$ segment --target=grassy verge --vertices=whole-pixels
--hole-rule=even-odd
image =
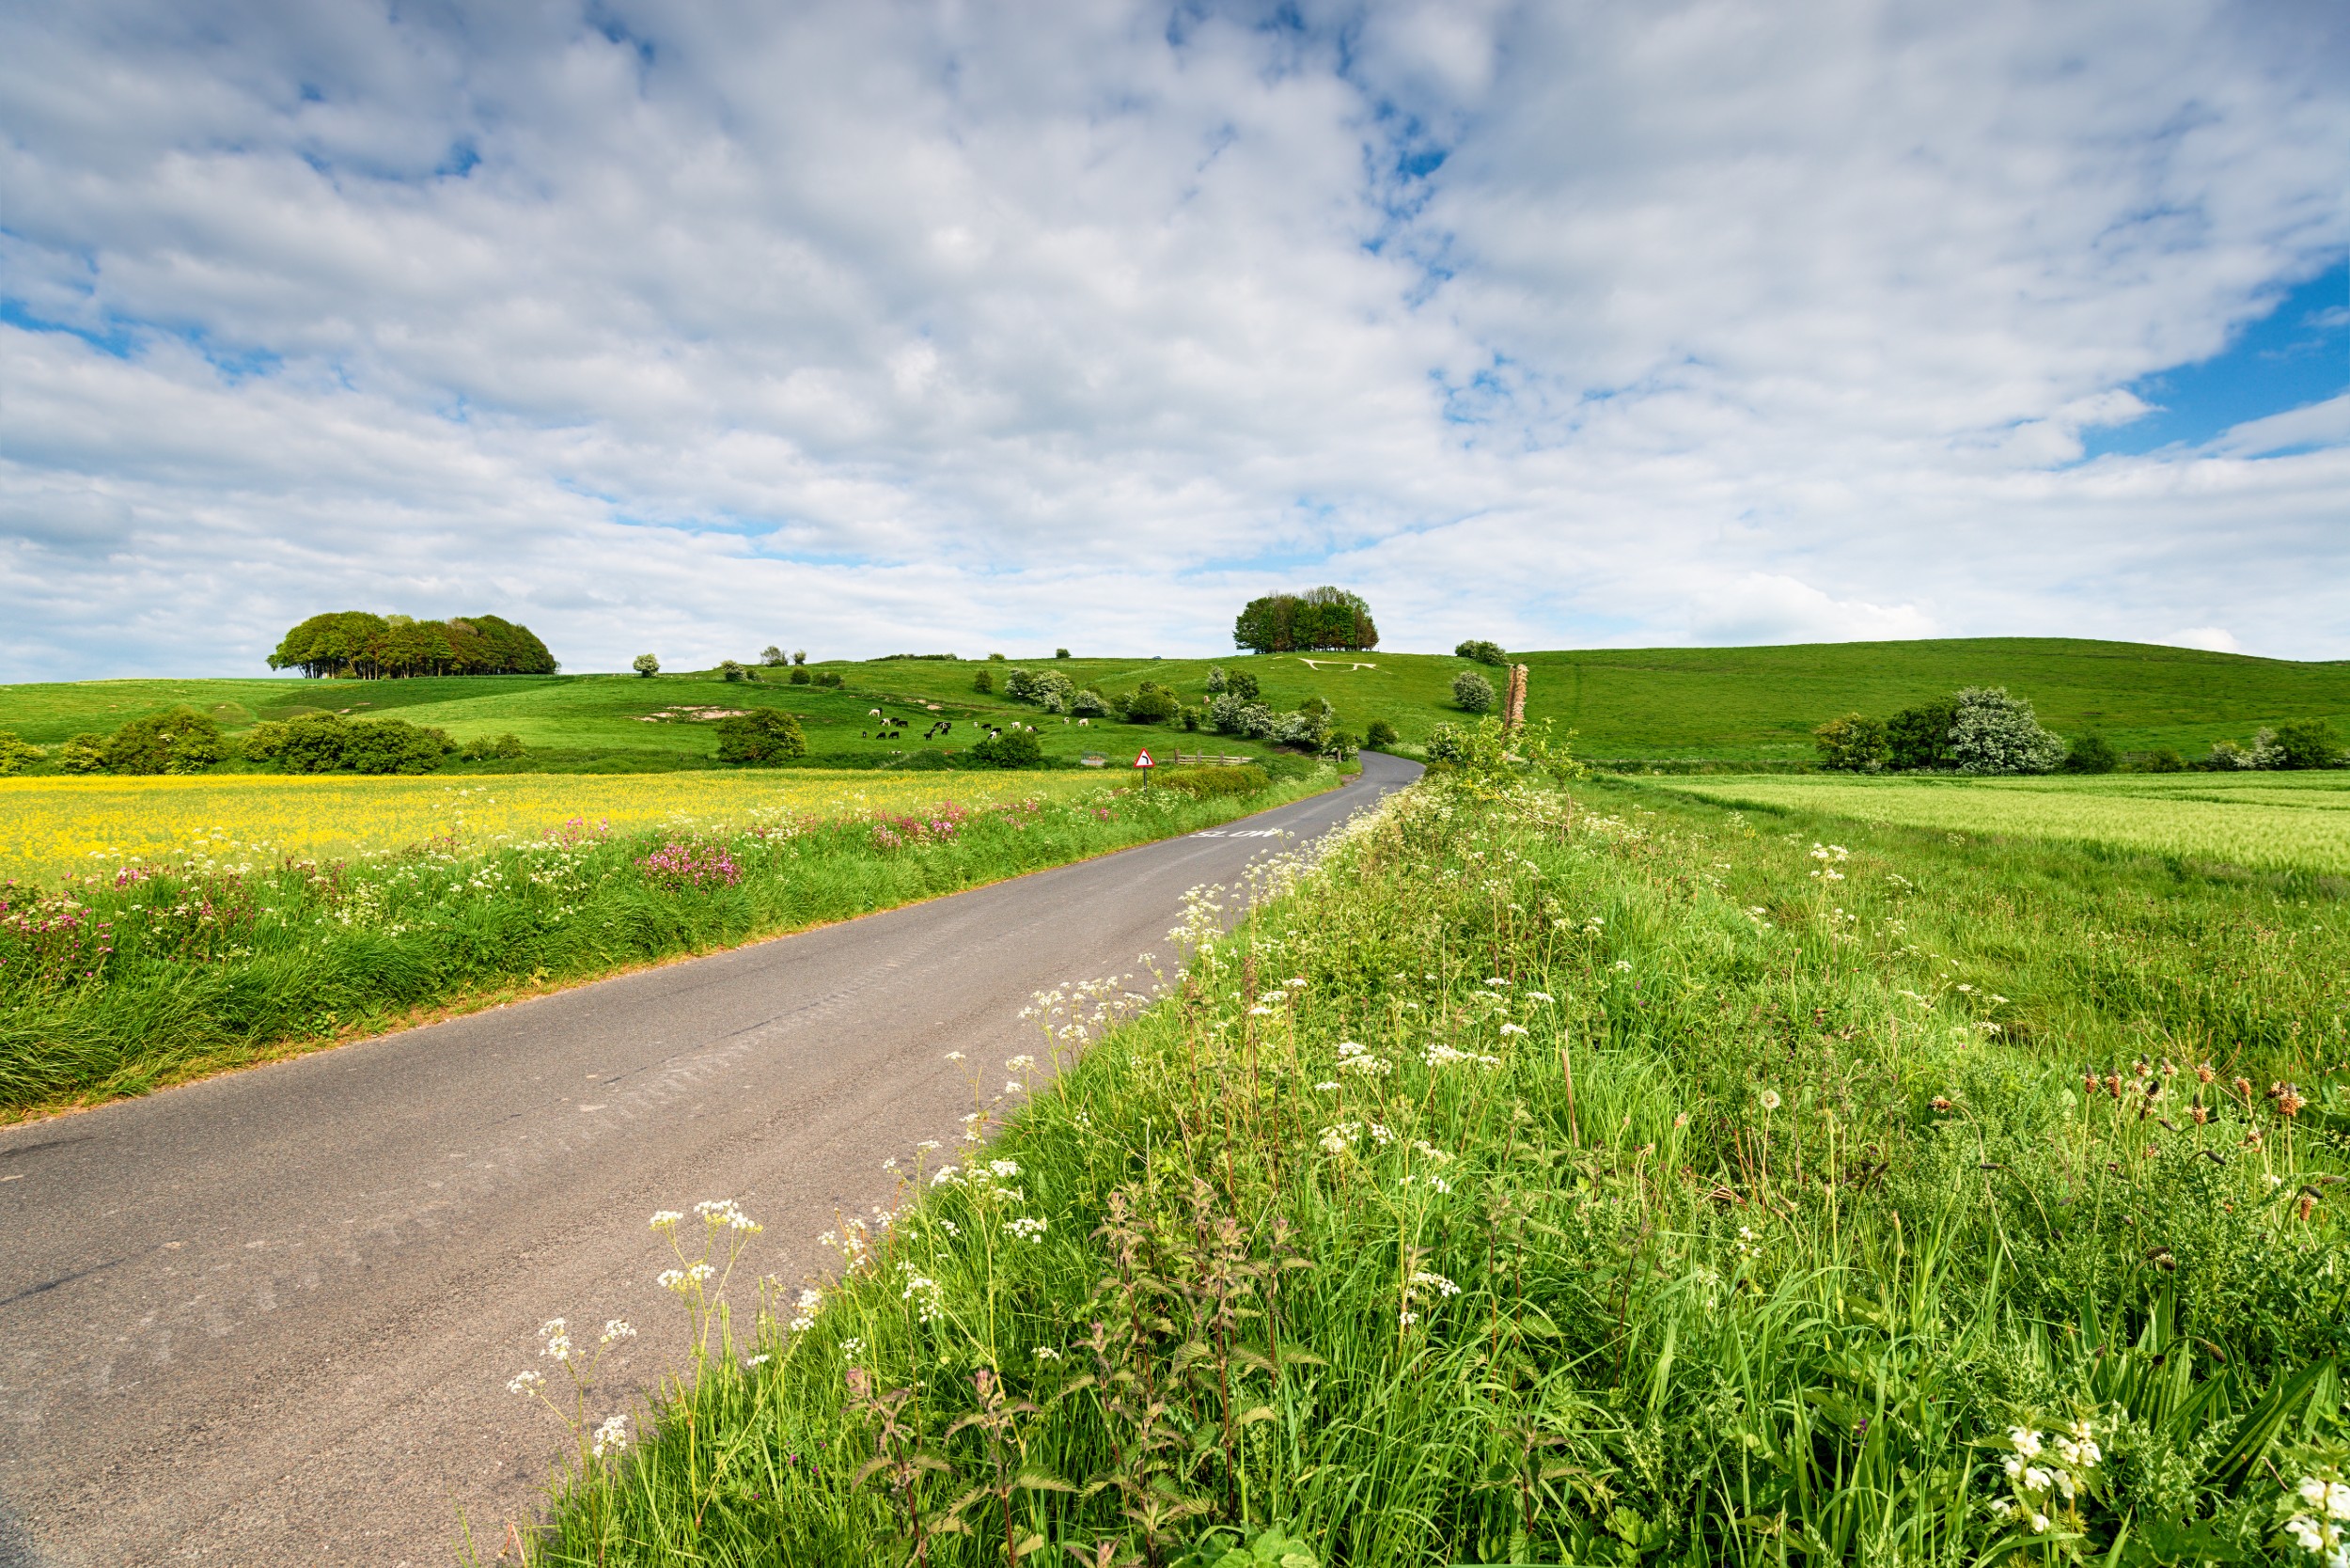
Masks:
[[[992,1141],[928,1157],[895,1220],[842,1230],[840,1281],[760,1309],[755,1337],[697,1359],[633,1450],[583,1455],[532,1558],[545,1563],[1015,1562],[1041,1549],[1089,1562],[1467,1563],[2320,1560],[2327,1482],[2343,1481],[2345,1016],[2350,926],[2316,875],[2201,877],[2165,860],[1800,816],[1762,821],[1650,787],[1605,782],[1560,793],[1412,791],[1321,861],[1277,874],[1242,929],[1218,938],[1203,906],[1181,995],[1087,1048],[1032,1102],[980,1102]],[[1073,1052],[1072,998],[1045,998],[1046,1041]],[[689,1309],[711,1307],[690,1274],[676,1282]]]
[[[0,886],[0,1121],[128,1094],[384,1029],[417,1012],[575,980],[921,900],[1222,822],[1331,787],[1335,771],[1269,784],[1261,772],[1205,769],[1187,792],[1179,775],[1144,792],[1121,777],[1008,792],[1000,774],[962,803],[934,776],[927,800],[838,801],[824,814],[781,787],[760,801],[715,802],[723,812],[620,832],[580,817],[540,835],[483,843],[448,833],[404,851],[345,861],[260,854],[206,837],[169,862],[140,861],[49,887]],[[1217,790],[1238,777],[1265,786],[1248,794]],[[349,785],[383,792],[407,780]]]

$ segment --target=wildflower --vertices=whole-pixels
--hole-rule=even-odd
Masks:
[[[1334,1155],[1343,1153],[1349,1151],[1360,1130],[1359,1123],[1347,1123],[1324,1128],[1318,1137],[1318,1143],[1324,1151]]]
[[[1525,994],[1527,1000],[1548,1004],[1553,1002],[1554,998],[1548,994],[1539,991],[1533,991]]]
[[[764,1352],[745,1358],[744,1364],[746,1369],[754,1369],[764,1364],[770,1359],[770,1356]]]
[[[636,1337],[636,1330],[625,1320],[617,1319],[607,1321],[599,1342],[603,1344],[609,1344],[619,1339]]]
[[[1503,1036],[1513,1035],[1527,1035],[1529,1031],[1524,1027],[1513,1023],[1505,1023],[1500,1026],[1499,1031]]]
[[[1458,1295],[1462,1290],[1456,1283],[1442,1276],[1424,1270],[1415,1272],[1411,1277],[1411,1284],[1416,1287],[1434,1289],[1441,1296]]]
[[[1007,1228],[1014,1236],[1035,1243],[1041,1242],[1042,1236],[1048,1228],[1048,1222],[1042,1217],[1019,1216],[1010,1221]]]
[[[1058,1349],[1047,1345],[1034,1348],[1033,1355],[1039,1360],[1050,1361],[1061,1359],[1061,1352]]]
[[[2038,1432],[2018,1426],[2010,1429],[2009,1435],[2016,1453],[2027,1459],[2037,1457],[2043,1452],[2042,1436]]]
[[[1766,1089],[1761,1094],[1760,1103],[1765,1111],[1774,1111],[1781,1107],[1782,1100],[1778,1091]]]
[[[1633,966],[1627,960],[1618,960],[1611,966],[1615,971],[1627,973],[1632,970]]]
[[[1952,1108],[1952,1102],[1946,1097],[1936,1096],[1930,1103],[1932,1108],[1938,1112],[1947,1112]]]
[[[659,1231],[672,1230],[683,1217],[682,1214],[676,1211],[664,1210],[656,1213],[650,1219],[650,1228]]]
[[[1509,980],[1498,976],[1488,978],[1483,983],[1490,987],[1507,987],[1512,983]]]
[[[1336,1080],[1316,1083],[1313,1087],[1317,1091],[1333,1091],[1338,1090],[1341,1087]]]
[[[626,1416],[615,1414],[595,1429],[591,1440],[592,1454],[601,1458],[610,1452],[616,1452],[627,1444]]]
[[[540,1331],[545,1341],[541,1355],[564,1364],[570,1364],[572,1356],[572,1345],[561,1319],[555,1319]]]
[[[1023,1054],[1007,1059],[1004,1064],[1007,1070],[1014,1072],[1022,1072],[1033,1069],[1036,1064],[1033,1056]]]
[[[859,1337],[853,1337],[842,1343],[841,1349],[844,1358],[854,1361],[865,1350],[865,1341]]]
[[[686,1280],[682,1272],[673,1269],[667,1269],[656,1276],[656,1283],[661,1289],[679,1290]]]
[[[959,1062],[965,1059],[965,1054],[959,1050],[947,1053],[944,1059],[952,1062]]]
[[[516,1374],[507,1385],[509,1393],[525,1396],[531,1396],[539,1392],[544,1382],[543,1375],[534,1371],[526,1370]]]
[[[990,1162],[988,1168],[990,1174],[998,1179],[1010,1179],[1021,1175],[1021,1168],[1016,1162],[1007,1159]]]

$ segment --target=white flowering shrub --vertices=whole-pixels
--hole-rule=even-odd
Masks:
[[[1950,749],[1959,772],[1979,775],[2044,774],[2054,770],[2063,760],[2067,751],[2063,740],[2039,725],[2031,704],[1999,687],[1970,687],[1957,693],[1957,712],[1950,729]]]
[[[1463,671],[1451,682],[1451,691],[1455,704],[1466,712],[1480,713],[1488,712],[1495,706],[1496,695],[1492,682],[1483,676],[1474,671]]]

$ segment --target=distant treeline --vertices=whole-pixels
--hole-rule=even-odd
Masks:
[[[306,676],[377,679],[439,675],[553,674],[558,666],[541,640],[525,627],[485,614],[433,621],[350,610],[315,615],[290,630],[267,661],[273,669],[300,668]]]
[[[1375,649],[1379,635],[1366,603],[1358,594],[1325,585],[1296,594],[1269,595],[1251,601],[1235,619],[1235,645],[1261,653],[1335,650],[1358,651]]]

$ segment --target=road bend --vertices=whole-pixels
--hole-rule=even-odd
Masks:
[[[730,1196],[767,1226],[748,1262],[791,1281],[825,1270],[814,1235],[896,1195],[882,1161],[956,1136],[973,1092],[951,1050],[988,1069],[1039,1043],[1017,1014],[1040,988],[1137,971],[1141,953],[1165,954],[1187,888],[1236,881],[1252,856],[1314,838],[1418,774],[1417,765],[1366,752],[1362,776],[1343,789],[1208,831],[0,1133],[0,1565],[87,1568],[132,1564],[446,1564],[464,1520],[483,1559],[537,1509],[565,1435],[547,1412],[506,1392],[509,1376],[534,1362],[541,1320],[630,1318],[643,1333],[606,1361],[595,1413],[630,1410],[682,1351],[676,1302],[652,1281],[663,1262],[649,1215]]]

